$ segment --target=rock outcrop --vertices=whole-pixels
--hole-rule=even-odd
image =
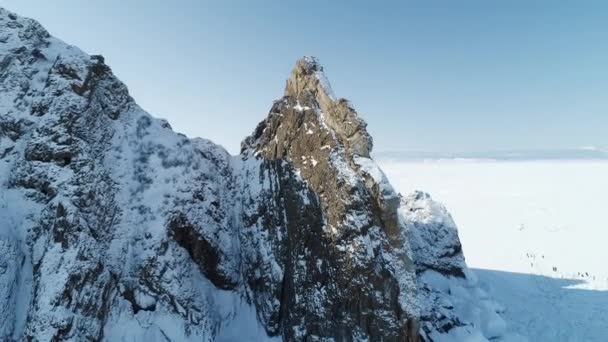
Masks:
[[[279,263],[283,276],[264,282],[262,300],[256,307],[263,307],[269,293],[280,305],[278,313],[275,308],[270,308],[268,325],[287,338],[330,337],[340,340],[349,340],[357,337],[375,340],[405,340],[416,320],[412,308],[415,301],[415,272],[397,212],[399,197],[383,178],[375,178],[380,172],[369,157],[373,143],[365,128],[365,124],[346,100],[334,98],[317,59],[306,57],[298,61],[287,83],[284,97],[275,102],[268,116],[243,144],[242,153],[244,163],[254,162],[256,170],[248,171],[247,184],[258,178],[273,187],[250,200],[265,209],[260,218],[257,210],[246,218],[271,234],[271,261]],[[271,220],[276,216],[283,217],[275,223]],[[257,239],[258,233],[244,240]]]
[[[323,341],[424,341],[463,327],[473,331],[475,327],[445,300],[451,295],[428,278],[429,271],[449,281],[467,281],[467,272],[456,230],[449,216],[424,194],[400,198],[371,158],[372,140],[363,121],[347,100],[335,98],[318,61],[310,56],[300,59],[288,80],[283,97],[274,103],[269,114],[243,143],[240,156],[230,156],[223,148],[201,138],[191,139],[173,132],[167,121],[154,119],[139,107],[100,56],[91,56],[50,36],[37,22],[0,9],[0,274],[0,340],[52,341],[115,340],[220,341],[248,340]]]

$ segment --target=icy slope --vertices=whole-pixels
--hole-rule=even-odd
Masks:
[[[445,210],[422,194],[401,199],[371,158],[372,140],[358,114],[346,100],[336,98],[317,60],[309,56],[299,60],[287,83],[284,96],[273,104],[268,116],[243,143],[241,156],[230,156],[223,148],[203,139],[190,139],[172,131],[167,122],[153,118],[139,107],[100,56],[91,56],[50,36],[38,23],[0,9],[0,252],[0,338],[4,340],[77,341],[83,340],[138,341],[332,340],[393,341],[496,339],[508,336],[506,326],[497,314],[500,310],[478,287],[467,271],[456,229]]]

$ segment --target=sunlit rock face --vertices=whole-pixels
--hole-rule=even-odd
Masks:
[[[138,106],[101,56],[91,56],[49,35],[37,22],[0,9],[0,339],[36,341],[148,341],[153,340],[182,341],[280,340],[291,341],[425,341],[458,328],[475,326],[442,299],[450,294],[435,286],[437,277],[466,282],[466,268],[456,229],[446,211],[424,194],[400,198],[370,156],[372,140],[363,121],[347,100],[336,98],[317,59],[308,56],[299,60],[289,78],[282,98],[274,102],[268,115],[242,144],[241,155],[231,156],[221,147],[201,138],[191,139],[172,131],[168,123],[150,116]]]
[[[371,138],[365,129],[366,125],[346,100],[335,97],[317,60],[310,56],[299,60],[287,83],[284,96],[274,103],[268,116],[244,142],[242,150],[243,161],[259,164],[249,177],[269,184],[272,188],[251,201],[264,208],[262,213],[256,212],[246,220],[257,221],[254,228],[268,231],[271,237],[269,267],[277,261],[283,276],[264,280],[257,291],[262,294],[258,307],[268,308],[262,313],[269,325],[290,339],[300,339],[307,336],[332,337],[341,340],[370,338],[374,340],[393,340],[406,339],[415,321],[413,306],[415,299],[415,276],[413,264],[407,252],[404,228],[398,218],[399,198],[369,156],[372,146]],[[269,296],[277,301],[279,308],[266,305]],[[258,234],[244,240],[256,240]],[[256,278],[251,284],[260,285]]]

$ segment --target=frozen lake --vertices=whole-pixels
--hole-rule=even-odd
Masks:
[[[462,161],[452,160],[396,162],[380,159],[379,163],[394,186],[403,194],[413,190],[423,190],[447,206],[457,224],[469,267],[515,272],[540,274],[555,277],[582,279],[588,282],[587,287],[608,290],[608,269],[605,264],[608,259],[608,220],[608,162],[604,161]]]

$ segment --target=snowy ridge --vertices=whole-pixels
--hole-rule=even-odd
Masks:
[[[38,23],[0,9],[0,85],[2,89],[0,125],[0,177],[2,190],[0,194],[0,245],[6,257],[1,263],[0,286],[3,290],[0,332],[1,339],[68,340],[94,339],[119,340],[141,340],[165,338],[171,340],[215,340],[234,330],[230,322],[248,321],[255,341],[267,335],[257,322],[255,311],[238,292],[221,290],[201,273],[187,251],[168,238],[167,224],[185,212],[202,227],[208,227],[208,244],[227,247],[216,254],[227,259],[225,269],[239,261],[223,255],[238,255],[235,235],[229,229],[229,219],[220,207],[216,212],[208,212],[213,203],[233,202],[222,196],[231,181],[229,168],[230,156],[222,149],[204,140],[190,140],[171,131],[166,122],[152,118],[133,103],[124,85],[114,78],[101,57],[90,57],[79,50],[49,36]],[[238,279],[238,274],[227,274],[228,280]],[[193,201],[193,190],[201,202]]]

